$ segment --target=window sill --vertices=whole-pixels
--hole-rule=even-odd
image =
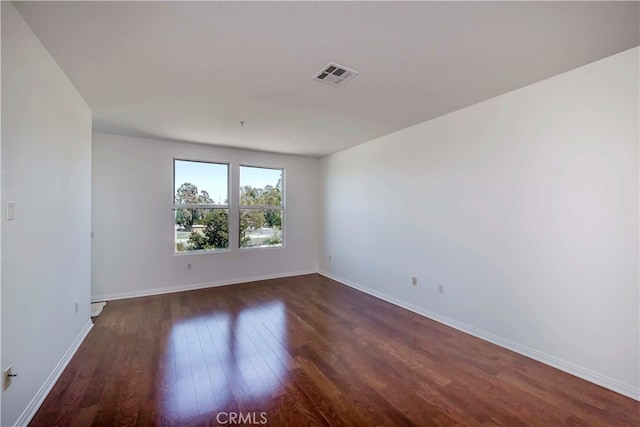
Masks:
[[[229,249],[218,249],[214,250],[210,250],[192,251],[174,252],[173,255],[176,256],[203,255],[212,254],[224,253],[228,253],[233,252]]]

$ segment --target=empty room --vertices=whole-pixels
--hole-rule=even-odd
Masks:
[[[1,6],[0,270],[1,426],[561,426],[640,426],[640,1],[443,2],[212,2],[2,1]]]

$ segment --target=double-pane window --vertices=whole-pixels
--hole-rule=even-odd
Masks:
[[[248,166],[240,166],[240,248],[283,246],[284,209],[283,190],[283,169]]]
[[[230,164],[174,159],[174,202],[175,252],[212,251],[229,250],[230,215],[237,215],[238,221],[236,229],[239,247],[243,249],[250,248],[279,247],[284,245],[284,169],[240,165],[239,170],[239,195],[238,200],[231,203],[229,199]]]
[[[174,160],[174,198],[175,226],[175,252],[223,250],[229,248],[229,202],[228,198],[229,168],[228,164],[178,160]]]

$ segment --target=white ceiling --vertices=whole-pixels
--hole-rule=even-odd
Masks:
[[[639,45],[639,2],[20,2],[15,6],[70,78],[93,111],[95,131],[196,142],[310,156],[326,155],[487,99]],[[359,75],[339,88],[311,79],[330,60],[359,71]]]

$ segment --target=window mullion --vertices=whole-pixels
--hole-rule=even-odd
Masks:
[[[231,250],[237,250],[239,247],[239,235],[238,231],[240,226],[240,185],[239,168],[236,164],[230,168],[229,175],[229,242]]]
[[[240,208],[242,210],[283,210],[283,207],[281,206],[258,205],[257,205],[241,205]]]
[[[205,204],[174,204],[173,208],[174,210],[181,209],[229,209],[229,205]]]

